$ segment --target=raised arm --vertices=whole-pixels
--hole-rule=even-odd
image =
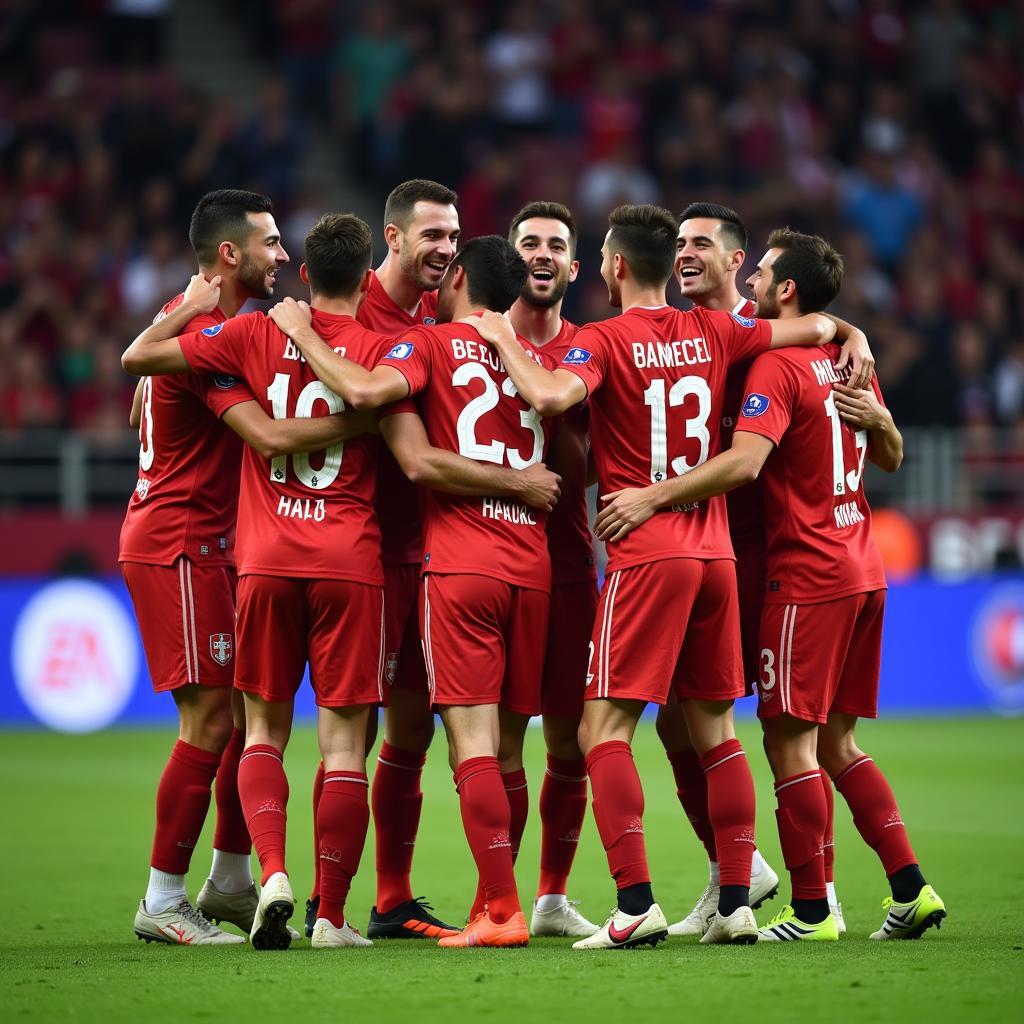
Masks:
[[[540,462],[522,471],[469,459],[450,451],[432,446],[421,418],[414,412],[400,412],[382,418],[380,424],[381,433],[405,474],[412,482],[446,493],[464,496],[485,496],[507,497],[533,507],[550,511],[558,501],[560,477]]]
[[[139,376],[186,372],[190,369],[177,340],[194,318],[215,309],[219,300],[221,279],[218,275],[209,281],[200,273],[192,277],[179,306],[141,332],[122,355],[122,366],[128,372]]]
[[[835,339],[841,343],[842,347],[839,361],[836,365],[838,369],[843,369],[849,362],[851,369],[850,385],[856,388],[869,388],[874,371],[875,361],[866,336],[862,330],[826,312],[824,315],[833,322],[836,327]]]
[[[731,448],[684,475],[667,479],[643,488],[628,488],[601,496],[601,500],[608,502],[595,519],[595,533],[606,542],[621,539],[661,509],[687,504],[722,494],[755,480],[774,446],[771,440],[762,435],[736,430]]]
[[[508,374],[522,398],[541,416],[556,415],[587,399],[587,389],[582,380],[572,372],[560,368],[550,372],[533,360],[521,346],[507,317],[495,312],[485,312],[481,317],[473,317],[470,321],[484,339],[493,345],[502,359]]]
[[[401,372],[389,366],[378,366],[371,371],[337,353],[312,329],[311,310],[307,303],[286,298],[271,309],[268,314],[274,322],[296,345],[317,377],[334,392],[355,409],[372,409],[406,398],[409,392],[408,384]]]
[[[277,420],[268,416],[255,400],[232,405],[222,416],[223,421],[261,456],[270,459],[286,454],[316,451],[347,441],[363,433],[376,432],[375,419],[370,415],[358,412],[343,412],[321,417],[302,417]]]
[[[889,410],[879,401],[871,388],[860,389],[838,384],[834,388],[836,409],[843,420],[858,429],[865,429],[868,433],[868,459],[888,473],[896,472],[903,460],[904,449],[902,435],[896,426]]]

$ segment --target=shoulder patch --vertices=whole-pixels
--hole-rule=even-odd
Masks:
[[[756,323],[756,319],[745,317],[735,313],[730,313],[730,315],[739,325],[749,329],[753,328]]]
[[[392,347],[387,353],[384,358],[402,360],[409,358],[415,349],[413,343],[407,342],[399,342]]]
[[[578,347],[571,347],[563,357],[562,363],[570,365],[580,365],[588,363],[592,357],[592,352]]]
[[[218,323],[202,330],[201,334],[211,337],[216,336],[224,328],[224,323]]]
[[[763,415],[767,410],[770,404],[770,400],[767,396],[756,393],[752,393],[747,396],[744,402],[741,412],[742,416],[746,418],[754,418]]]
[[[424,326],[432,326],[436,325],[436,318],[427,316],[423,318],[422,322]]]
[[[238,378],[228,375],[218,374],[213,377],[214,385],[219,389],[228,390],[234,387],[239,383]]]

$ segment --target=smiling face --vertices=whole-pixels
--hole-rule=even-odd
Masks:
[[[425,201],[417,201],[413,209],[413,215],[406,229],[398,232],[398,250],[399,264],[404,276],[422,291],[434,291],[438,289],[445,272],[455,253],[460,230],[457,210],[454,205],[446,205]]]
[[[612,232],[610,230],[607,234],[601,250],[602,260],[600,272],[608,290],[609,304],[614,308],[621,308],[622,304],[620,284],[615,274],[615,256],[611,250],[610,241]]]
[[[249,213],[245,216],[252,228],[245,242],[240,248],[241,258],[235,279],[255,298],[264,299],[272,297],[279,269],[290,260],[282,244],[280,234],[272,213]]]
[[[516,229],[514,246],[526,263],[528,275],[520,297],[528,304],[542,309],[553,307],[563,299],[569,283],[576,279],[579,263],[573,258],[571,233],[568,226],[559,219],[536,217],[523,220]]]
[[[676,245],[675,275],[683,296],[698,305],[705,304],[708,297],[716,294],[728,287],[731,272],[738,268],[737,258],[743,251],[726,246],[722,233],[722,222],[716,219],[695,217],[684,221],[679,226]]]
[[[773,265],[781,250],[777,249],[769,249],[762,258],[753,272],[748,278],[746,283],[752,290],[756,304],[755,316],[764,319],[774,319],[780,316],[780,306],[777,295],[778,285],[774,279]]]

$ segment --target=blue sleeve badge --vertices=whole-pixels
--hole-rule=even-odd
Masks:
[[[583,365],[590,361],[592,354],[591,352],[578,347],[573,347],[568,350],[562,360],[562,364],[573,365]]]
[[[754,418],[763,415],[767,410],[770,404],[770,400],[767,396],[755,393],[752,393],[747,396],[742,408],[742,416],[746,418]]]
[[[238,378],[228,375],[218,374],[213,377],[214,384],[218,388],[224,390],[228,390],[234,387],[239,383]]]
[[[393,346],[389,352],[385,355],[385,359],[405,360],[411,356],[414,350],[414,344],[407,342],[399,342]]]
[[[224,326],[224,323],[218,323],[202,330],[201,334],[211,337],[215,336],[220,333]]]
[[[730,313],[731,317],[740,325],[746,328],[750,329],[755,327],[756,321],[755,319],[742,316],[735,313]]]

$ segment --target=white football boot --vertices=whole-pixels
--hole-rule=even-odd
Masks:
[[[193,945],[223,945],[244,944],[244,937],[222,931],[197,912],[186,897],[174,908],[159,914],[150,913],[146,907],[145,900],[141,901],[134,922],[134,934],[148,943],[154,941],[170,944]]]
[[[282,872],[274,872],[262,888],[253,921],[249,939],[256,950],[284,950],[288,948],[292,939],[287,923],[294,911],[294,898],[288,876]]]
[[[615,907],[612,911],[605,924],[589,937],[580,940],[573,944],[572,948],[578,950],[614,949],[625,949],[645,945],[655,946],[667,937],[668,927],[665,916],[658,904],[654,902],[647,911],[640,915],[630,915]]]
[[[538,909],[538,900],[534,901],[530,927],[530,935],[538,937],[564,937],[583,938],[591,936],[598,931],[598,926],[585,918],[577,911],[578,901],[564,899],[561,903],[553,907],[543,910]]]

